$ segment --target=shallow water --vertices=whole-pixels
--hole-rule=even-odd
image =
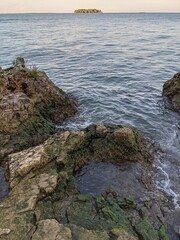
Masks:
[[[77,183],[79,188],[80,192],[84,194],[100,195],[108,191],[114,191],[118,195],[122,197],[126,197],[133,196],[138,199],[141,195],[141,199],[142,198],[148,195],[146,188],[142,185],[141,180],[141,171],[138,165],[139,164],[131,163],[116,165],[111,163],[99,162],[93,162],[83,168],[76,176]]]
[[[173,112],[164,106],[164,102],[161,95],[163,83],[180,70],[179,64],[180,60],[180,14],[100,14],[96,15],[54,14],[23,14],[21,15],[0,15],[0,41],[1,45],[0,52],[0,66],[5,67],[11,65],[13,59],[19,56],[24,56],[30,66],[34,65],[45,70],[53,81],[60,87],[72,94],[77,98],[80,105],[80,114],[71,120],[66,122],[63,127],[75,128],[82,128],[92,123],[101,122],[132,125],[141,131],[144,135],[153,139],[161,148],[155,155],[154,171],[155,175],[154,180],[158,187],[162,188],[172,196],[177,207],[180,200],[180,187],[179,183],[180,175],[180,115]]]

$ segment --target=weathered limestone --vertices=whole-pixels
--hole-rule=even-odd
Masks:
[[[61,224],[60,224],[54,219],[46,219],[48,220],[43,220],[38,223],[37,229],[35,233],[33,234],[32,239],[33,240],[53,240],[72,240],[72,234],[70,229],[66,227]]]
[[[15,153],[8,156],[8,160],[9,176],[10,187],[13,188],[20,180],[21,179],[33,170],[36,170],[45,166],[51,161],[52,161],[53,153],[52,151],[52,156],[48,156],[48,148],[50,148],[51,144],[50,142],[54,143],[54,140],[48,139],[50,140],[46,141],[43,145],[36,146],[21,152]],[[56,150],[55,148],[54,151]]]
[[[14,67],[0,71],[0,123],[1,121],[0,130],[0,158],[4,157],[6,154],[21,150],[25,148],[39,144],[48,138],[51,134],[55,133],[55,123],[60,122],[66,118],[75,114],[76,110],[76,106],[73,100],[69,98],[67,94],[57,87],[49,79],[45,73],[34,67],[32,69],[28,69],[23,58],[17,58]]]
[[[175,74],[173,78],[165,82],[164,86],[163,87],[163,96],[167,97],[167,98],[172,105],[172,106],[176,111],[180,111],[180,72],[176,74]]]

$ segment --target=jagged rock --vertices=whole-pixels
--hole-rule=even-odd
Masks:
[[[146,172],[151,162],[151,156],[148,152],[146,141],[143,138],[134,128],[112,125],[93,125],[81,131],[69,131],[61,132],[48,139],[44,144],[24,150],[24,151],[12,154],[6,159],[6,168],[8,173],[11,190],[9,195],[4,201],[0,203],[0,229],[5,232],[5,229],[9,229],[8,234],[3,234],[3,240],[38,239],[70,240],[75,238],[80,239],[110,239],[110,236],[120,240],[125,239],[134,240],[138,239],[137,231],[142,240],[151,239],[160,239],[160,229],[163,220],[159,219],[162,215],[156,210],[149,206],[155,203],[157,199],[151,200],[151,196],[137,204],[132,197],[122,198],[116,194],[110,191],[100,196],[81,195],[77,186],[74,174],[84,166],[93,160],[100,161],[109,161],[113,163],[136,162],[142,167],[142,172]],[[165,229],[161,228],[161,235],[164,236]],[[152,218],[159,223],[154,225]],[[157,211],[158,216],[154,217]]]
[[[85,229],[81,227],[75,225],[71,225],[69,226],[73,234],[74,239],[83,240],[109,240],[109,236],[107,232],[105,231],[97,231]]]
[[[8,236],[3,235],[3,240],[12,240],[27,239],[31,239],[32,236],[36,228],[36,218],[35,211],[38,202],[46,196],[53,192],[56,188],[58,180],[58,175],[56,171],[56,167],[53,163],[49,163],[48,165],[41,169],[32,171],[25,176],[24,177],[11,191],[8,197],[4,201],[0,203],[0,229],[10,229]]]
[[[4,235],[8,235],[9,234],[11,230],[9,229],[1,229],[0,227],[0,236]]]
[[[135,227],[136,230],[138,234],[141,238],[141,239],[152,240],[159,240],[159,236],[158,231],[154,229],[154,228],[146,219],[142,219]]]
[[[56,151],[56,145],[52,139],[52,141],[48,140],[42,145],[30,148],[21,152],[16,153],[8,155],[8,159],[9,179],[10,187],[12,188],[25,176],[33,170],[35,169],[36,170],[45,166],[51,161],[52,161],[53,155],[53,151]],[[50,153],[48,151],[50,150],[51,146],[53,146]],[[52,155],[50,157],[49,153],[50,154]],[[46,178],[45,175],[44,178]]]
[[[33,110],[33,104],[27,96],[23,93],[16,93],[12,94],[6,95],[5,96],[1,98],[0,105],[0,114],[1,128],[1,132],[6,133],[12,133],[16,132],[17,128],[19,127],[21,123],[27,119],[29,115]]]
[[[163,87],[163,96],[167,97],[167,98],[172,105],[175,110],[178,111],[180,110],[180,72],[176,74],[175,73],[174,77],[166,82],[165,83]]]
[[[43,72],[34,67],[32,69],[28,69],[23,58],[17,58],[15,65],[12,68],[1,70],[0,75],[0,123],[1,121],[0,130],[0,156],[1,158],[6,154],[36,145],[42,142],[55,132],[55,123],[60,122],[66,118],[72,116],[76,111],[76,106],[73,100],[69,98],[67,94],[53,84],[53,82],[49,80],[48,76]]]
[[[137,240],[138,238],[129,233],[123,229],[117,228],[113,229],[112,228],[111,232],[113,236],[117,237],[117,240]]]
[[[60,224],[54,219],[46,219],[48,220],[43,220],[38,223],[37,229],[35,233],[33,234],[32,239],[33,240],[68,240],[72,240],[72,236],[71,231],[70,229],[66,227],[61,224]]]

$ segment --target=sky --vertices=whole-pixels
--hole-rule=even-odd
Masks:
[[[74,12],[75,9],[82,8],[96,8],[100,9],[104,12],[180,12],[180,0],[0,0],[0,13],[27,13],[36,12],[40,13],[53,12],[58,13],[60,12],[65,13]]]

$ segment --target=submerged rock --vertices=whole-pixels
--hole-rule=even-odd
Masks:
[[[180,72],[176,74],[175,73],[174,77],[166,82],[165,83],[163,87],[163,96],[167,97],[167,98],[172,105],[173,107],[176,111],[180,111]]]
[[[111,125],[93,125],[81,131],[67,131],[59,133],[48,139],[45,143],[14,154],[9,155],[6,161],[6,167],[9,178],[11,189],[9,196],[0,204],[0,239],[7,240],[31,239],[35,240],[42,239],[70,239],[87,239],[94,240],[109,239],[152,240],[169,239],[161,212],[161,204],[167,200],[163,198],[159,199],[158,194],[154,195],[154,199],[149,196],[146,200],[141,199],[141,192],[137,203],[133,200],[133,196],[129,197],[122,197],[118,195],[110,190],[98,196],[93,196],[86,194],[80,194],[78,187],[76,183],[75,174],[80,169],[94,160],[98,162],[104,161],[113,163],[138,162],[141,167],[142,172],[146,173],[149,179],[147,172],[150,172],[151,159],[146,142],[140,134],[134,128]],[[154,210],[155,202],[159,210]]]
[[[0,146],[0,158],[9,153],[21,150],[21,149],[36,145],[42,142],[55,132],[55,123],[60,122],[66,118],[72,116],[76,111],[76,106],[74,102],[67,94],[57,87],[53,83],[44,72],[40,71],[36,68],[28,69],[23,58],[17,58],[14,66],[8,69],[1,70],[0,73]]]

